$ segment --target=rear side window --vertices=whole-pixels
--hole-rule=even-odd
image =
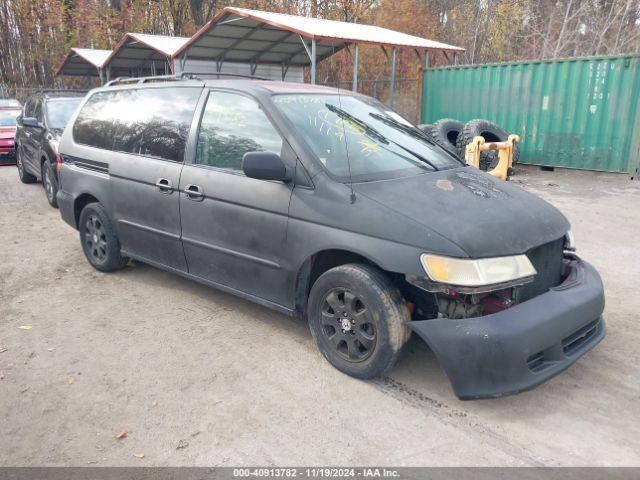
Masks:
[[[113,149],[113,142],[115,134],[115,122],[117,111],[115,99],[119,91],[113,91],[109,92],[100,92],[93,95],[89,98],[80,111],[73,126],[73,137],[75,142],[81,144],[97,148],[109,150]]]
[[[201,88],[173,88],[171,89],[135,89],[122,91],[122,96],[117,102],[122,105],[117,121],[116,134],[113,149],[118,151],[152,157],[179,162],[183,160],[189,130]]]
[[[42,102],[39,98],[35,103],[34,108],[33,115],[38,121],[42,122],[43,120],[43,113]]]
[[[122,90],[97,93],[90,98],[80,112],[74,125],[73,134],[76,142],[100,148],[180,162],[183,160],[186,143],[191,122],[201,90],[197,88],[158,88]]]
[[[24,109],[24,116],[27,117],[33,117],[34,112],[35,102],[36,101],[35,97],[30,97],[26,103]]]

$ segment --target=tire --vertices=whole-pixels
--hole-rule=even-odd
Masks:
[[[129,260],[127,257],[123,257],[120,252],[120,243],[114,230],[111,222],[104,208],[100,203],[95,202],[86,205],[80,214],[78,225],[80,239],[84,254],[91,265],[96,269],[103,272],[109,272],[121,269],[125,267]]]
[[[507,141],[509,134],[497,125],[486,120],[478,119],[474,119],[465,124],[458,138],[457,145],[457,150],[463,159],[466,146],[472,141],[475,136],[483,136],[487,142]],[[498,151],[481,152],[480,161],[480,169],[487,170],[494,168],[498,162]],[[519,150],[516,144],[513,154],[512,163],[514,166],[519,160]]]
[[[20,154],[20,148],[16,146],[16,166],[18,170],[19,177],[22,183],[27,184],[31,184],[36,182],[37,178],[33,175],[27,172],[24,168],[21,152]]]
[[[427,135],[432,141],[435,141],[434,137],[433,126],[434,125],[428,124],[419,124],[421,125],[417,125],[417,128]]]
[[[310,291],[308,317],[311,333],[321,353],[337,369],[351,376],[362,379],[374,378],[388,371],[395,363],[404,344],[410,338],[411,332],[405,324],[410,318],[406,304],[399,291],[387,277],[379,269],[363,264],[347,264],[328,270],[317,279]]]
[[[57,198],[58,184],[49,161],[45,160],[42,165],[42,183],[45,193],[47,200],[52,207],[58,208]]]
[[[434,123],[432,136],[435,142],[454,155],[459,157],[459,153],[457,147],[457,139],[464,126],[462,122],[452,119],[441,119]]]

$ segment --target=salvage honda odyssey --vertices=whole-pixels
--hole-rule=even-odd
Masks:
[[[393,366],[412,331],[425,341],[436,356],[461,399],[496,397],[531,389],[570,366],[605,337],[603,285],[595,269],[576,255],[568,222],[559,211],[541,199],[465,164],[432,142],[423,133],[385,105],[367,96],[318,86],[254,80],[167,80],[114,82],[89,93],[62,135],[58,202],[63,220],[78,230],[85,257],[93,267],[105,273],[125,267],[130,258],[158,267],[306,320],[321,354],[338,370],[363,380],[381,375]]]

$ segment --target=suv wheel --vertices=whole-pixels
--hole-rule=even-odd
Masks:
[[[117,270],[123,268],[127,264],[129,259],[120,255],[120,243],[114,230],[111,222],[103,206],[98,203],[90,203],[84,207],[80,215],[79,222],[79,227],[80,239],[83,249],[85,255],[90,264],[99,271],[108,272]]]
[[[30,174],[26,172],[23,164],[22,156],[20,152],[20,148],[16,146],[16,164],[18,171],[20,180],[26,184],[35,183],[37,180],[35,176]]]
[[[58,189],[57,182],[53,173],[51,166],[49,162],[45,160],[42,165],[42,184],[48,201],[51,206],[55,208],[58,208],[57,198],[56,197]]]
[[[312,335],[322,354],[337,369],[351,376],[364,379],[379,376],[391,368],[396,361],[404,344],[409,338],[411,333],[405,323],[410,318],[406,303],[398,290],[380,270],[364,264],[348,264],[333,268],[319,277],[312,287],[309,299],[309,322]]]

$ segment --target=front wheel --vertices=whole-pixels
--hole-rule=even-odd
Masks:
[[[99,203],[90,203],[84,207],[80,215],[78,224],[81,244],[85,255],[90,264],[97,270],[105,272],[110,272],[123,268],[128,262],[128,258],[122,256],[120,252],[120,243],[110,220],[103,206]]]
[[[309,299],[309,325],[314,339],[324,357],[337,369],[353,377],[365,379],[380,376],[394,365],[404,344],[410,338],[410,331],[404,323],[409,320],[409,313],[405,302],[397,288],[379,269],[363,264],[348,264],[333,268],[319,277],[312,287]]]

